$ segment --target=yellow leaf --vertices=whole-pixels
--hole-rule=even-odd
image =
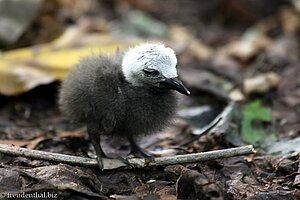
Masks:
[[[97,35],[93,34],[93,36],[89,38],[87,34],[77,40],[88,41],[79,43],[75,39],[73,46],[69,42],[64,46],[60,39],[66,36],[64,36],[51,43],[8,51],[0,55],[0,93],[6,95],[16,95],[29,90],[41,84],[47,84],[56,80],[62,80],[66,75],[73,65],[77,63],[80,58],[101,53],[114,53],[117,48],[123,49],[129,45],[136,44],[139,40],[134,40],[129,43],[124,43],[109,35],[105,34],[101,34]],[[58,40],[61,45],[56,45]]]

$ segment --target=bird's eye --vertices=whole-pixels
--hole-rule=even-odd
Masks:
[[[151,68],[146,68],[142,70],[146,73],[144,74],[151,75],[159,75],[159,71]]]

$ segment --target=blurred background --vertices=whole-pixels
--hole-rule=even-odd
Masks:
[[[300,180],[297,156],[300,150],[300,0],[162,0],[16,0],[0,0],[0,143],[48,151],[86,156],[93,156],[93,150],[89,146],[87,137],[82,129],[75,129],[59,113],[56,102],[59,85],[71,68],[80,58],[99,53],[114,53],[117,48],[123,50],[143,42],[160,42],[175,50],[178,57],[178,66],[179,76],[192,93],[191,97],[181,97],[179,118],[172,128],[156,139],[141,142],[152,150],[177,146],[191,153],[242,145],[253,144],[263,152],[259,156],[247,158],[248,165],[259,166],[261,171],[253,169],[253,173],[262,177],[281,177],[296,173],[276,184],[273,180],[265,181],[251,176],[244,171],[240,171],[245,177],[249,176],[254,182],[224,183],[220,177],[212,178],[225,184],[223,189],[215,188],[218,197],[223,198],[231,197],[236,199],[255,195],[259,188],[263,191],[284,191],[289,199],[299,186]],[[202,137],[203,129],[221,115],[229,120],[221,123],[227,128]],[[19,165],[36,166],[32,162],[10,158],[7,162]],[[124,194],[115,187],[105,194]],[[275,154],[281,156],[287,166],[281,166]],[[204,164],[195,168],[205,170],[212,166]],[[129,186],[130,194],[137,195],[132,189],[138,186]],[[213,193],[204,193],[209,199]],[[226,174],[222,174],[227,178],[236,179]],[[183,135],[189,135],[190,143]],[[168,195],[174,195],[171,188]],[[256,185],[251,189],[248,184]],[[183,192],[181,198],[187,198]],[[279,174],[278,168],[282,167]]]

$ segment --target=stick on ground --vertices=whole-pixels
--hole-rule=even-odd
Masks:
[[[211,160],[224,158],[237,156],[256,153],[252,145],[247,145],[249,146],[245,146],[234,148],[198,153],[189,154],[172,156],[168,157],[160,157],[151,159],[133,158],[129,159],[129,163],[136,168],[143,168],[151,166],[159,166],[177,164],[194,163]],[[0,152],[6,154],[13,156],[21,156],[30,158],[34,159],[38,159],[52,161],[64,163],[75,165],[91,167],[97,167],[98,165],[96,159],[87,158],[55,153],[41,151],[37,150],[33,150],[12,146],[0,144]],[[126,167],[127,165],[117,159],[107,159],[103,159],[105,169],[114,169],[122,167]]]

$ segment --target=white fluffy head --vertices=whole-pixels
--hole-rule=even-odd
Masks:
[[[123,58],[122,65],[122,69],[125,77],[127,81],[137,86],[142,85],[143,82],[147,82],[147,78],[143,72],[143,69],[147,68],[154,69],[160,72],[159,78],[174,78],[178,76],[176,68],[177,60],[176,56],[173,50],[169,48],[167,48],[162,44],[150,44],[146,43],[148,44],[143,44],[130,49],[126,52]],[[152,80],[154,82],[153,77]],[[150,78],[148,81],[150,82]]]

